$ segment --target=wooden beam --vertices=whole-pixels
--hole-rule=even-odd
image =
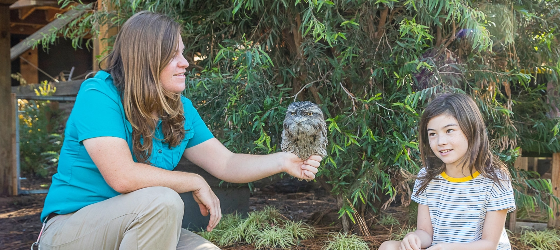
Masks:
[[[72,81],[60,82],[54,83],[50,83],[56,87],[56,91],[52,96],[76,96],[82,83],[85,80],[76,80]],[[35,89],[39,88],[40,84],[27,84],[29,85],[15,87],[11,87],[11,92],[16,94],[18,97],[27,96],[35,96]]]
[[[10,14],[9,5],[6,4],[7,1],[0,1],[0,125],[0,196],[4,195],[8,195],[12,193],[11,184],[12,172],[11,174],[12,166],[12,141],[11,135],[13,130],[12,119],[13,113],[11,101],[11,61],[9,60],[10,34],[9,32],[10,28]]]
[[[115,27],[112,27],[112,23],[107,23],[99,27],[99,33],[98,37],[93,40],[93,71],[98,71],[102,68],[105,68],[106,61],[98,61],[105,57],[110,52],[109,48],[110,44],[108,43],[107,39],[117,34],[119,30]],[[114,7],[110,1],[106,0],[97,0],[97,10],[110,11],[114,9]]]
[[[516,160],[514,164],[514,168],[517,170],[522,170],[527,171],[528,169],[528,157],[523,157],[519,156]],[[517,210],[512,211],[514,212],[509,213],[509,228],[512,232],[516,232],[517,224]],[[519,151],[519,155],[522,155],[522,152],[520,148]]]
[[[29,49],[20,56],[26,60],[20,60],[20,72],[22,76],[26,81],[28,84],[32,84],[39,83],[39,77],[37,68],[32,65],[38,65],[38,49],[37,48],[33,49]]]
[[[57,14],[61,13],[60,10],[54,9],[47,9],[49,10],[44,10],[45,12],[45,16],[47,21],[51,22],[56,19]]]
[[[19,0],[18,2],[14,1],[15,3],[10,6],[10,9],[17,9],[27,7],[43,6],[47,5],[49,6],[53,5],[55,6],[57,5],[57,1],[46,1],[28,0]]]
[[[11,5],[17,2],[17,0],[0,0],[0,5],[7,5]],[[10,6],[6,6],[8,7]]]
[[[24,19],[25,19],[35,11],[35,7],[25,7],[18,9],[19,18],[23,20]]]
[[[553,153],[552,163],[552,174],[551,178],[552,190],[554,196],[560,197],[560,153]],[[550,217],[548,223],[548,227],[560,228],[560,210],[558,204],[555,203],[553,199],[551,199],[550,204],[554,212],[554,217]]]
[[[528,171],[528,159],[529,161],[528,157],[518,157],[515,162],[514,165],[515,169],[519,170],[523,170]]]
[[[552,191],[554,196],[560,197],[560,151],[553,154],[551,165],[551,177]],[[554,118],[560,117],[560,110],[556,104],[558,103],[559,94],[556,90],[558,86],[558,82],[553,82],[552,80],[547,83],[547,100],[551,105],[551,109],[549,112],[549,117]],[[560,204],[556,204],[553,199],[550,199],[550,206],[552,207],[554,216],[549,218],[548,225],[549,227],[560,228],[560,211],[559,206]]]
[[[18,195],[18,178],[19,178],[18,174],[17,165],[18,165],[17,158],[17,144],[16,139],[17,135],[16,126],[16,119],[18,119],[17,112],[16,114],[17,100],[16,95],[15,93],[11,93],[11,99],[12,103],[11,107],[13,112],[12,113],[12,132],[11,136],[12,142],[12,168],[11,173],[12,171],[11,190],[12,190],[11,195],[16,196]]]
[[[64,26],[87,11],[87,9],[85,9],[86,5],[80,5],[76,7],[78,9],[73,9],[69,11],[64,14],[64,18],[59,18],[50,23],[39,30],[32,35],[28,37],[23,41],[19,43],[10,50],[10,57],[12,61],[24,52],[31,48],[35,43],[37,41],[42,39],[49,34],[51,29],[58,29]]]

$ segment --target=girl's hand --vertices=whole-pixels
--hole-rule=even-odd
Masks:
[[[435,245],[426,249],[427,250],[442,250],[449,249],[447,248],[445,243],[441,243],[436,245]]]
[[[416,234],[413,232],[411,232],[406,235],[401,242],[400,249],[398,250],[420,250],[421,248],[421,241],[417,234]]]
[[[283,168],[282,166],[283,171],[299,179],[312,180],[315,178],[315,174],[318,172],[318,168],[323,157],[316,155],[312,155],[305,161],[301,159],[292,153],[284,153]]]

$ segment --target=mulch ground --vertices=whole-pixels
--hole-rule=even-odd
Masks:
[[[338,216],[335,199],[322,189],[315,186],[292,193],[285,193],[277,192],[279,186],[270,185],[257,189],[250,199],[249,211],[258,211],[267,206],[272,206],[279,210],[286,218],[296,221],[303,221],[315,226],[316,232],[316,237],[301,242],[294,249],[302,249],[319,250],[332,238],[332,234],[343,231]],[[15,197],[0,197],[0,249],[29,249],[31,245],[36,239],[41,228],[39,218],[46,194],[34,194]],[[384,241],[390,238],[393,233],[398,233],[402,229],[398,226],[381,226],[376,223],[378,218],[365,218],[366,223],[370,228],[370,236],[361,237],[369,244],[371,249],[376,249]],[[389,214],[398,219],[401,225],[407,224],[408,218],[408,209],[401,207],[391,207],[383,212]],[[530,249],[519,242],[518,238],[515,234],[511,239],[514,250],[521,250]],[[249,245],[238,245],[222,248],[227,250],[234,249],[251,250],[256,248]],[[43,189],[45,184],[36,182],[32,185],[32,189]]]

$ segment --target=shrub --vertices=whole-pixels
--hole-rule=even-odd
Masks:
[[[416,228],[414,227],[401,227],[397,233],[392,233],[391,238],[391,240],[400,241],[405,237],[408,233],[416,231]]]
[[[351,234],[346,234],[338,233],[334,235],[332,240],[327,241],[327,244],[323,248],[323,250],[369,250],[368,244],[363,240],[355,235]]]
[[[45,177],[57,166],[60,151],[62,144],[62,136],[56,132],[60,124],[60,119],[57,111],[50,108],[51,101],[46,101],[24,100],[20,99],[18,103],[19,116],[20,158],[21,169],[24,174],[32,176]],[[45,81],[36,92],[38,96],[46,96],[51,95],[57,90]]]
[[[555,250],[560,249],[560,232],[556,230],[532,231],[526,230],[519,239],[526,245],[529,246],[533,246],[535,250]]]
[[[379,220],[378,219],[378,224],[385,226],[390,226],[399,225],[399,222],[393,215],[389,214],[383,214]]]
[[[257,211],[249,213],[247,218],[243,219],[240,215],[234,214],[225,215],[222,220],[212,232],[204,232],[198,233],[203,237],[219,246],[226,246],[236,244],[253,244],[257,249],[264,248],[276,248],[274,247],[287,248],[296,245],[298,241],[313,237],[314,233],[314,229],[302,222],[293,222],[286,219],[273,207],[267,207],[262,211]]]
[[[557,82],[560,70],[557,12],[560,1],[521,1],[514,11],[501,1],[297,1],[293,4],[278,0],[264,2],[255,0],[213,1],[150,0],[142,1],[111,1],[118,11],[101,8],[87,12],[66,27],[52,31],[37,43],[51,43],[60,35],[71,38],[76,45],[85,37],[97,37],[104,24],[117,27],[137,11],[148,10],[165,13],[175,18],[184,26],[183,39],[188,42],[184,54],[189,60],[193,71],[188,77],[185,95],[192,99],[203,119],[225,146],[237,153],[266,153],[278,151],[285,109],[292,100],[311,100],[319,104],[324,112],[329,132],[328,156],[324,158],[317,178],[337,200],[344,227],[347,232],[356,211],[377,213],[393,201],[396,196],[410,197],[410,187],[406,184],[412,174],[418,173],[420,165],[416,125],[424,105],[436,95],[445,92],[463,92],[470,95],[478,104],[486,120],[493,151],[511,166],[516,157],[517,147],[522,147],[524,152],[560,152],[560,118],[551,119],[547,114],[560,104],[560,97],[546,98],[547,84]],[[523,176],[512,173],[517,203],[544,208],[552,215],[552,208],[545,201],[552,191],[550,183],[527,179]],[[71,5],[74,1],[63,0],[61,6]],[[535,195],[526,195],[526,190],[536,190]]]

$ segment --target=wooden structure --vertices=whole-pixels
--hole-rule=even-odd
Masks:
[[[15,109],[15,98],[12,94],[11,81],[11,61],[16,58],[23,58],[20,66],[26,72],[24,78],[37,82],[37,50],[29,50],[32,45],[29,41],[42,37],[42,33],[52,28],[61,27],[81,15],[85,11],[71,10],[67,8],[61,9],[56,0],[0,0],[0,158],[0,196],[11,195],[17,195],[18,181],[14,156],[16,156],[14,149],[16,122]],[[30,37],[11,49],[11,34],[30,35]],[[65,13],[71,18],[56,19],[57,14]],[[94,1],[83,1],[87,3]]]
[[[556,152],[552,154],[551,178],[551,182],[553,195],[560,198],[560,152]],[[550,103],[554,103],[553,100],[559,100],[560,94],[557,90],[559,86],[558,82],[549,81],[547,84],[547,97]],[[560,205],[555,204],[551,198],[550,206],[553,208],[554,214],[554,218],[549,218],[548,226],[555,228],[560,228]],[[554,118],[560,117],[560,108],[553,105],[552,109],[548,113],[549,117]]]
[[[12,123],[14,114],[14,109],[12,109],[11,86],[11,60],[9,60],[10,36],[10,11],[9,6],[15,3],[15,0],[0,0],[0,160],[0,195],[8,195],[12,194],[14,184],[12,180],[13,171],[12,170],[13,166],[11,161],[13,153],[12,144],[12,134],[16,126]]]
[[[560,153],[556,152],[558,153],[553,153],[552,161],[551,165],[552,171],[551,181],[553,193],[556,197],[560,197]],[[551,200],[550,204],[554,211],[554,218],[549,218],[548,226],[551,227],[556,228],[560,228],[560,211],[559,206],[558,206]]]
[[[527,171],[528,169],[528,158],[526,157],[518,157],[515,162],[514,164],[514,168],[518,170],[523,170]],[[508,227],[511,231],[515,232],[517,221],[517,209],[509,214],[509,223]],[[519,153],[521,156],[521,149]]]
[[[118,33],[118,27],[111,27],[108,23],[100,26],[99,34],[98,38],[94,40],[93,45],[93,54],[95,55],[93,59],[93,71],[98,71],[105,66],[105,61],[98,62],[97,56],[103,57],[103,56],[107,55],[107,52],[109,45],[106,39],[112,37]],[[113,10],[114,8],[108,1],[104,0],[97,0],[97,10]]]

